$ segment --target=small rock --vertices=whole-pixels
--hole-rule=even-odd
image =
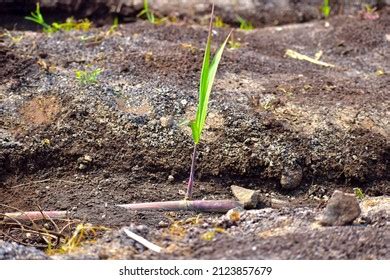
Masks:
[[[84,159],[83,157],[84,162],[92,162],[92,157],[88,155],[84,155]]]
[[[84,164],[82,163],[80,163],[78,167],[78,169],[83,170],[84,170],[88,167]]]
[[[174,176],[173,175],[169,175],[168,178],[168,179],[169,182],[173,182],[174,180]]]
[[[354,194],[349,194],[336,190],[332,196],[329,200],[325,209],[324,210],[322,215],[319,220],[320,224],[327,226],[340,226],[350,224],[360,215],[361,211],[359,203]]]
[[[259,193],[260,192],[233,185],[231,187],[233,194],[239,201],[244,207],[246,209],[251,209],[256,208],[260,200]]]
[[[242,209],[237,209],[236,208],[229,210],[226,214],[226,215],[230,221],[234,223],[240,221],[241,216],[241,212],[243,211],[239,211]]]
[[[284,168],[281,178],[280,183],[282,187],[282,188],[292,190],[292,189],[296,189],[300,184],[302,180],[303,174],[301,166],[297,165],[293,166]]]
[[[78,158],[77,163],[78,161],[78,169],[82,170],[87,169],[87,167],[91,164],[92,160],[92,157],[88,155],[84,155],[83,157]]]
[[[172,118],[168,117],[164,117],[164,116],[160,118],[160,123],[162,127],[166,128],[172,126]]]
[[[158,224],[158,227],[161,228],[166,228],[170,225],[168,223],[164,221],[160,221]]]

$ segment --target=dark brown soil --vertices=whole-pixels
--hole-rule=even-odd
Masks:
[[[0,43],[0,203],[24,210],[36,210],[38,205],[46,210],[70,210],[72,217],[115,228],[132,224],[144,224],[153,232],[160,221],[173,222],[165,213],[127,212],[114,206],[123,203],[183,199],[188,174],[192,147],[189,129],[178,124],[183,120],[193,117],[197,100],[198,80],[207,30],[204,26],[181,24],[151,25],[145,21],[121,26],[113,35],[106,32],[108,28],[94,29],[86,34],[79,32],[57,33],[50,36],[42,33],[12,32],[14,36],[24,36],[17,44],[5,36]],[[258,29],[249,32],[235,31],[233,36],[243,44],[240,49],[225,51],[214,87],[207,126],[199,150],[195,199],[232,198],[229,187],[233,184],[259,190],[266,195],[290,201],[292,206],[283,215],[294,218],[294,207],[309,207],[307,211],[325,203],[335,189],[351,192],[354,187],[360,187],[368,197],[390,195],[389,96],[390,74],[390,9],[383,9],[378,20],[363,20],[356,16],[339,16],[329,20],[329,26],[323,21]],[[381,227],[366,225],[366,227],[350,226],[296,234],[290,232],[276,237],[266,237],[257,247],[259,252],[270,251],[274,254],[252,253],[258,235],[220,237],[214,242],[188,243],[188,248],[173,256],[179,258],[382,258],[390,257],[383,251],[388,223]],[[334,69],[285,57],[286,48],[311,56],[323,50],[322,60],[335,65]],[[75,78],[75,70],[103,69],[96,84],[82,85]],[[213,41],[221,42],[229,30],[218,29]],[[292,189],[286,189],[280,184],[282,176],[294,183]],[[175,220],[193,217],[195,213],[178,213]],[[328,246],[323,245],[324,240],[334,237],[334,243]],[[145,253],[136,258],[162,257]],[[81,36],[94,36],[95,40],[83,41]],[[321,247],[322,253],[304,249]],[[360,246],[358,241],[360,237],[369,241]],[[10,210],[0,206],[1,212]],[[217,215],[205,216],[213,220]],[[314,213],[307,219],[314,220]],[[302,245],[307,238],[311,241]]]

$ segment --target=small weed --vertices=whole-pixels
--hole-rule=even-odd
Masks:
[[[231,36],[230,38],[231,38],[228,42],[228,48],[231,49],[239,49],[241,47],[241,43],[237,40],[236,41],[233,35],[233,32]]]
[[[81,223],[76,226],[76,227],[71,237],[67,239],[61,247],[57,249],[54,249],[49,246],[46,251],[47,255],[60,254],[68,254],[75,251],[78,248],[84,243],[89,240],[93,240],[97,235],[97,231],[106,231],[110,229],[100,226],[94,226],[90,224],[86,223],[87,224]]]
[[[367,4],[364,6],[365,12],[370,13],[374,13],[376,10],[376,8],[371,6],[372,5]]]
[[[14,36],[7,30],[5,30],[3,34],[0,35],[0,37],[6,37],[10,39],[11,39],[11,46],[16,45],[22,40],[24,36],[22,35],[18,36]]]
[[[226,26],[226,25],[223,21],[223,19],[219,16],[217,16],[215,17],[214,26],[218,28],[222,28]]]
[[[237,19],[240,25],[240,29],[245,31],[249,31],[254,29],[254,27],[250,21],[246,20],[243,18],[239,16],[237,16]]]
[[[215,237],[217,233],[226,233],[226,232],[223,228],[217,227],[212,229],[211,229],[201,235],[200,238],[205,241],[212,241]]]
[[[75,21],[73,17],[70,17],[69,19],[68,17],[64,23],[58,23],[56,22],[52,23],[52,27],[56,30],[69,31],[76,30],[83,31],[87,31],[91,28],[92,24],[88,19],[84,19],[79,21]]]
[[[97,70],[88,71],[78,70],[75,72],[76,78],[79,82],[83,85],[93,84],[98,82],[97,77],[98,79],[98,75],[103,71],[100,69],[95,69]]]
[[[368,4],[367,3],[364,7],[363,11],[359,12],[360,17],[365,20],[375,20],[379,18],[379,13],[376,11],[377,9]]]
[[[361,188],[353,188],[355,195],[359,200],[363,199],[365,196]]]
[[[241,43],[237,41],[231,40],[229,40],[228,44],[228,48],[231,49],[239,49],[241,47]]]
[[[74,30],[87,31],[91,28],[92,24],[88,19],[81,20],[77,21],[72,17],[68,18],[64,23],[59,23],[55,22],[50,25],[44,20],[43,16],[40,11],[40,7],[39,3],[37,3],[35,12],[31,12],[31,16],[26,16],[25,19],[32,21],[42,26],[43,27],[43,31],[50,34],[59,31],[69,31]]]
[[[139,17],[145,15],[147,20],[151,23],[157,25],[161,24],[167,20],[167,18],[160,18],[154,15],[153,11],[150,10],[148,0],[144,0],[144,5],[143,10],[136,16]]]
[[[328,18],[330,14],[331,10],[331,9],[330,5],[329,0],[324,0],[322,5],[321,8],[322,15],[326,18]]]
[[[114,33],[118,28],[119,26],[119,21],[118,17],[115,17],[111,26],[110,27],[109,31],[107,32],[110,34]]]
[[[52,26],[46,23],[40,11],[40,7],[39,3],[36,3],[36,8],[35,12],[31,12],[31,16],[26,16],[25,19],[32,21],[42,26],[44,31],[48,33],[50,33],[55,32],[55,31]]]

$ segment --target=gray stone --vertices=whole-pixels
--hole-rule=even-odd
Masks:
[[[355,219],[360,216],[361,210],[358,201],[354,194],[349,194],[336,190],[328,202],[326,207],[324,210],[322,215],[319,220],[320,224],[327,226],[341,226],[349,224],[352,224]]]
[[[303,174],[302,169],[300,165],[296,165],[289,167],[284,168],[280,181],[282,188],[292,190],[292,189],[296,189],[300,184],[302,180]]]
[[[244,207],[246,209],[251,209],[256,208],[259,201],[259,192],[234,185],[232,185],[231,188],[233,194],[240,202]]]

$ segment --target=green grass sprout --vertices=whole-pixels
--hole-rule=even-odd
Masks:
[[[144,0],[144,6],[142,11],[138,14],[137,13],[137,17],[140,17],[145,15],[147,20],[151,23],[157,25],[161,24],[167,20],[167,18],[160,18],[154,15],[153,11],[150,10],[148,0]]]
[[[243,18],[239,16],[237,16],[237,19],[240,24],[240,29],[245,31],[249,31],[254,29],[254,27],[250,21],[246,20]]]
[[[204,127],[207,115],[208,104],[211,91],[217,70],[219,64],[222,57],[223,52],[226,45],[230,36],[231,32],[216,52],[213,58],[210,63],[211,50],[212,30],[214,10],[214,4],[212,9],[207,41],[203,61],[200,79],[199,98],[197,110],[195,119],[190,122],[190,126],[192,131],[192,136],[194,143],[194,151],[193,149],[191,168],[186,197],[188,200],[192,194],[192,190],[194,183],[195,158],[196,156],[196,148],[199,143],[201,139],[202,131]]]
[[[324,0],[322,5],[321,8],[322,15],[326,18],[329,17],[331,10],[331,9],[330,5],[329,0]]]
[[[51,24],[46,23],[41,12],[40,11],[40,7],[39,3],[37,3],[35,12],[31,12],[31,16],[26,16],[25,19],[32,21],[42,26],[43,27],[43,31],[50,34],[61,30],[62,31],[70,31],[72,30],[87,31],[91,28],[92,24],[92,22],[87,19],[79,20],[77,21],[72,17],[67,18],[65,22],[61,23],[54,22],[50,25]]]
[[[109,31],[107,31],[111,34],[113,33],[118,29],[119,25],[119,21],[118,17],[115,17],[111,26],[110,27]]]
[[[362,200],[365,196],[363,190],[360,188],[353,188],[355,196],[360,200]]]
[[[25,19],[32,21],[42,26],[44,31],[50,33],[55,32],[55,31],[52,26],[46,23],[40,11],[40,7],[39,3],[36,3],[36,8],[35,12],[31,12],[31,16],[26,16]]]
[[[92,22],[87,19],[85,19],[77,21],[72,17],[68,17],[64,23],[58,23],[56,22],[52,23],[52,27],[57,31],[61,30],[64,31],[78,30],[81,31],[88,31],[91,27],[92,26]]]
[[[219,16],[217,16],[215,17],[214,26],[218,28],[222,28],[226,26],[226,25],[223,21],[223,19]]]
[[[234,34],[232,33],[230,37],[230,40],[228,42],[228,48],[232,50],[237,49],[239,49],[241,47],[241,43],[237,40],[234,38]]]
[[[83,85],[93,84],[98,82],[98,76],[101,74],[102,70],[100,69],[95,69],[97,70],[88,71],[78,70],[75,72],[76,78],[79,82]]]

